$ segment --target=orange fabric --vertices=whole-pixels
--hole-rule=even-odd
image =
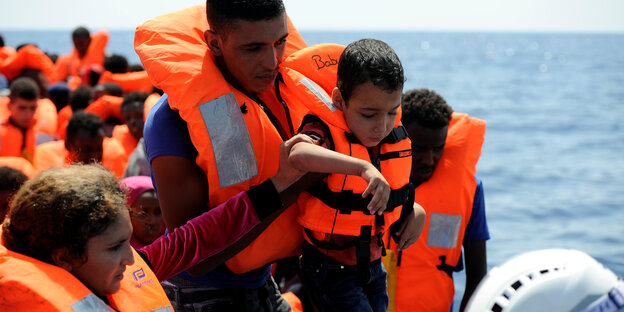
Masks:
[[[441,262],[438,257],[446,255],[446,264],[455,266],[460,258],[465,229],[470,219],[476,186],[474,175],[484,139],[485,129],[485,122],[464,114],[454,113],[449,128],[443,154],[431,178],[417,187],[415,199],[427,212],[427,218],[423,232],[416,243],[402,252],[400,265],[396,267],[396,290],[388,289],[389,294],[395,293],[396,311],[449,311],[454,297],[454,281],[443,271],[436,268]],[[434,247],[428,244],[431,217],[432,213],[461,216],[461,223],[455,247],[451,248]],[[392,240],[391,249],[396,251],[396,244]]]
[[[146,99],[144,103],[144,120],[146,120],[149,112],[152,108],[158,101],[161,97],[161,95],[157,93],[151,93]]]
[[[57,118],[57,127],[56,136],[61,139],[65,139],[66,129],[69,121],[73,113],[72,109],[70,105],[66,105],[58,111]]]
[[[290,292],[285,292],[287,293],[282,293],[281,295],[285,301],[289,304],[293,312],[303,312],[303,306],[301,301],[294,293]]]
[[[16,51],[14,48],[7,46],[3,46],[5,47],[0,47],[0,63],[1,63],[6,59],[10,57],[16,53]]]
[[[119,97],[108,95],[103,95],[95,101],[90,104],[85,108],[85,112],[92,113],[97,115],[104,121],[110,117],[113,117],[122,120],[124,119],[121,113],[121,105],[123,101],[123,97]]]
[[[200,153],[196,163],[207,173],[209,185],[209,206],[214,207],[237,193],[260,183],[274,175],[278,168],[279,148],[282,139],[277,131],[260,106],[254,101],[228,84],[216,66],[214,57],[204,42],[203,31],[209,28],[205,14],[205,4],[203,4],[155,18],[138,27],[135,36],[135,49],[147,71],[153,84],[168,94],[169,103],[172,108],[180,111],[180,115],[187,123],[192,141]],[[200,104],[205,103],[227,94],[233,94],[238,105],[246,105],[247,111],[243,116],[251,141],[258,171],[257,175],[245,181],[232,185],[220,186],[213,148],[210,137],[198,108]],[[301,231],[295,219],[297,212],[296,207],[291,207],[283,213],[248,247],[227,262],[228,268],[236,273],[243,273],[272,262],[277,259],[300,254]],[[289,36],[287,40],[286,54],[292,53],[306,44],[289,20]],[[300,122],[306,110],[290,104],[289,109],[292,124],[296,127]],[[282,107],[275,97],[268,96],[267,107]],[[283,125],[288,128],[284,113]],[[274,244],[277,240],[289,244]],[[285,235],[290,237],[287,241],[282,240]]]
[[[123,148],[126,154],[127,159],[136,147],[139,141],[129,132],[128,126],[124,124],[125,125],[118,125],[113,128],[112,138],[118,141]]]
[[[98,116],[105,121],[108,117],[113,117],[123,121],[123,116],[121,113],[121,105],[123,101],[123,98],[109,95],[105,95],[88,105],[84,111]],[[65,139],[66,135],[66,128],[73,113],[71,106],[67,105],[60,110],[58,114],[58,119],[57,136],[61,139]]]
[[[44,143],[36,147],[34,162],[35,167],[39,172],[52,167],[63,167],[68,165],[71,163],[70,156],[65,147],[65,142],[61,140]],[[113,139],[105,137],[103,143],[102,165],[111,171],[119,178],[121,178],[127,164],[127,159],[123,148],[120,143]]]
[[[36,136],[34,126],[32,126],[24,132],[19,128],[15,126],[7,120],[0,125],[0,156],[7,156],[22,157],[32,163],[35,154]]]
[[[56,107],[52,101],[46,98],[42,98],[37,101],[37,107],[34,118],[36,119],[35,129],[37,133],[44,133],[54,137],[55,135],[56,137],[58,119],[58,115]]]
[[[0,64],[0,73],[7,77],[8,80],[12,80],[19,75],[22,70],[26,68],[31,68],[41,70],[47,78],[49,82],[53,82],[57,81],[57,77],[56,70],[53,63],[48,56],[36,47],[32,45],[27,45],[5,59]]]
[[[2,295],[0,299],[0,306],[9,311],[89,311],[107,308],[114,311],[98,298],[73,275],[64,269],[9,250],[0,243],[0,288]],[[126,267],[119,292],[106,296],[111,306],[117,311],[138,311],[142,312],[153,311],[167,307],[173,311],[169,301],[154,273],[133,248],[135,263]]]
[[[72,52],[67,55],[62,55],[58,57],[55,67],[56,67],[57,77],[58,81],[66,81],[70,76],[75,77],[79,77],[80,70],[83,66],[94,65],[98,65],[103,66],[105,55],[105,50],[109,37],[108,31],[101,30],[91,34],[91,42],[84,57],[80,58],[75,48],[72,48]],[[69,88],[73,90],[78,86],[74,82]]]
[[[123,73],[112,73],[108,71],[102,72],[102,74],[98,82],[99,84],[106,83],[114,83],[118,85],[122,88],[124,92],[138,91],[145,92],[152,92],[152,85],[149,79],[148,75],[146,71],[142,71]]]
[[[0,167],[4,166],[12,168],[20,171],[25,174],[29,178],[33,178],[37,173],[36,169],[33,166],[29,161],[22,157],[6,156],[0,156]]]

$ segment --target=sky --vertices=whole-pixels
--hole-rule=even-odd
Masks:
[[[393,30],[416,31],[478,31],[571,32],[611,32],[624,33],[624,0],[415,0],[284,0],[287,12],[299,30]],[[204,2],[200,0],[89,0],[0,0],[0,30],[72,29],[79,25],[92,29],[130,30],[150,18]]]

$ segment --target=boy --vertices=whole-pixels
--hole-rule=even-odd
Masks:
[[[402,224],[401,232],[406,224],[411,222],[420,223],[409,239],[400,241],[401,248],[405,248],[416,240],[424,223],[424,211],[410,200],[413,189],[409,184],[410,148],[410,142],[397,117],[404,79],[402,65],[395,53],[386,43],[372,39],[363,39],[348,45],[340,57],[337,72],[337,84],[332,93],[332,103],[310,107],[313,114],[305,117],[300,131],[315,138],[323,147],[311,143],[295,144],[288,157],[295,167],[304,171],[333,173],[299,197],[300,215],[298,220],[304,228],[305,236],[302,259],[303,281],[318,308],[323,311],[386,311],[388,304],[386,289],[386,274],[380,259],[384,251],[382,235],[402,215],[409,216]],[[372,195],[370,202],[365,198]]]
[[[0,126],[0,156],[8,156],[23,157],[32,163],[36,144],[36,132],[34,128],[35,122],[35,112],[37,108],[38,88],[35,82],[29,78],[18,78],[11,83],[8,107],[10,114],[7,120],[4,120]]]

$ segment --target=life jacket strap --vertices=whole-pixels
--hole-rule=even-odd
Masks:
[[[351,190],[344,190],[340,192],[333,192],[326,183],[319,182],[307,190],[311,195],[322,201],[325,205],[338,210],[342,214],[351,214],[352,211],[360,211],[367,215],[371,215],[369,211],[366,207],[372,198],[372,194],[363,199],[360,193],[355,193]],[[409,200],[411,192],[413,194],[413,187],[409,183],[398,189],[392,189],[389,198],[385,212],[392,212],[397,207],[405,204]]]
[[[452,280],[452,273],[461,271],[463,269],[463,265],[460,265],[452,266],[446,263],[446,255],[443,255],[438,258],[441,262],[440,264],[436,266],[439,270],[444,271]],[[462,258],[460,255],[459,264],[462,264]]]
[[[313,231],[309,229],[304,227],[304,231],[306,235],[312,244],[317,247],[321,249],[328,250],[342,250],[350,248],[356,245],[357,241],[355,240],[347,244],[340,246],[335,244],[331,242],[319,240],[314,237],[312,232]]]
[[[370,249],[372,226],[362,226],[360,229],[360,234],[356,241],[356,263],[358,278],[358,282],[361,286],[365,286],[370,279],[370,272],[369,270],[371,253]]]
[[[399,142],[409,137],[408,136],[406,128],[402,125],[394,128],[379,144],[394,144]],[[351,132],[344,132],[345,136],[348,142],[352,144],[361,144],[360,140]]]

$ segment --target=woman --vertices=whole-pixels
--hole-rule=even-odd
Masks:
[[[223,204],[192,220],[137,252],[129,244],[132,227],[123,191],[119,187],[114,175],[101,166],[87,166],[81,165],[47,170],[26,183],[15,196],[2,227],[2,243],[0,253],[0,306],[9,310],[38,311],[108,311],[112,309],[120,311],[173,311],[158,281],[172,276],[205,259],[209,259],[240,239],[264,219],[274,217],[274,212],[281,210],[283,205],[278,193],[290,186],[303,173],[292,168],[281,156],[279,172],[272,178],[246,192],[240,193]],[[280,156],[286,155],[293,144],[310,138],[299,135],[281,145]],[[228,233],[227,237],[218,233]]]

